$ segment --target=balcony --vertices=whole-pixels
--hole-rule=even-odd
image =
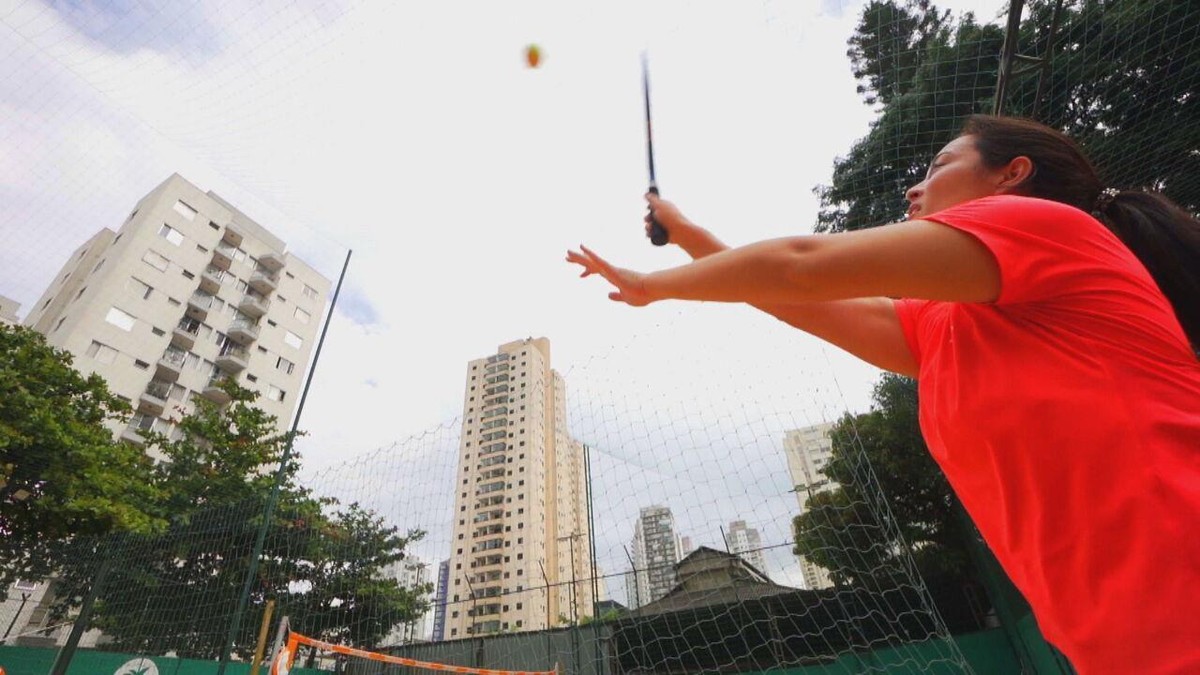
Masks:
[[[129,426],[122,430],[121,439],[140,447],[145,445],[145,433],[155,431],[155,427],[158,419],[155,415],[139,413],[134,415]]]
[[[266,312],[270,306],[270,299],[266,296],[250,289],[240,300],[238,306],[239,311],[256,319],[262,317]]]
[[[259,326],[257,321],[250,321],[242,319],[238,319],[231,323],[227,330],[227,334],[229,338],[241,345],[248,345],[259,337]]]
[[[252,274],[248,282],[249,286],[264,295],[272,293],[277,288],[279,280],[278,275],[259,266]]]
[[[243,346],[233,343],[228,343],[220,352],[216,359],[216,364],[227,372],[233,374],[237,373],[246,368],[248,360],[248,350]]]
[[[164,380],[152,380],[139,398],[138,411],[156,416],[162,414],[166,408],[172,383]]]
[[[218,292],[227,272],[219,267],[210,264],[202,271],[199,285],[200,289],[211,294],[215,294]]]
[[[201,322],[194,319],[184,318],[179,323],[173,331],[170,344],[182,350],[190,350],[194,345],[200,329]]]
[[[226,243],[231,247],[235,247],[240,246],[243,241],[243,235],[235,225],[231,224],[226,226],[222,236],[222,241]]]
[[[282,254],[272,251],[259,256],[258,260],[259,264],[271,272],[277,272],[284,267],[284,259]]]
[[[216,267],[221,269],[228,270],[233,259],[236,247],[223,243],[219,243],[214,249],[211,264]]]
[[[216,404],[221,405],[228,403],[231,399],[230,395],[220,386],[221,381],[225,379],[224,376],[216,375],[211,378],[201,391],[201,395]]]
[[[202,321],[207,318],[208,312],[212,305],[214,296],[208,293],[198,290],[189,297],[187,305],[186,315],[198,321]]]
[[[188,352],[184,350],[173,347],[168,347],[156,365],[156,379],[166,381],[173,382],[178,379],[185,365]]]
[[[123,430],[120,436],[120,440],[124,441],[139,447],[143,447],[145,444],[145,438],[140,434],[138,429],[132,425],[130,425]]]

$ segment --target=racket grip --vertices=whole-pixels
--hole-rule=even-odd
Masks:
[[[669,242],[669,234],[666,230],[655,218],[652,210],[650,210],[650,229],[648,235],[653,245],[658,246],[663,246]],[[652,185],[648,191],[658,196],[659,192],[657,187]]]

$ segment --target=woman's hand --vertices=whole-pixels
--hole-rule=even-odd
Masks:
[[[645,197],[649,206],[649,211],[644,219],[646,236],[650,236],[652,218],[657,221],[669,235],[669,243],[677,245],[694,259],[701,258],[726,249],[727,246],[706,230],[687,219],[672,202],[661,199],[655,193],[647,193]]]
[[[634,306],[644,306],[655,300],[646,291],[644,282],[645,274],[615,267],[581,244],[579,252],[571,250],[567,252],[566,260],[584,267],[580,278],[598,274],[618,289],[608,294],[610,299]]]

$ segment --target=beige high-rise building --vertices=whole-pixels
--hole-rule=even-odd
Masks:
[[[830,436],[833,423],[823,423],[808,427],[787,431],[784,440],[784,449],[790,475],[799,504],[801,515],[805,512],[808,498],[813,494],[834,489],[838,485],[824,475],[823,468],[832,457],[832,442]],[[827,570],[812,563],[803,556],[798,557],[805,585],[810,591],[833,586]]]
[[[590,534],[587,517],[583,445],[570,437],[566,424],[566,386],[561,376],[551,368],[550,344],[547,338],[530,338],[501,345],[493,355],[468,362],[456,495],[445,637],[450,640],[503,631],[530,631],[576,622],[592,613]]]
[[[102,229],[74,252],[24,322],[45,335],[50,344],[74,353],[77,370],[103,375],[113,393],[128,399],[136,412],[129,427],[113,431],[128,442],[143,444],[142,432],[151,429],[172,437],[179,432],[173,421],[192,409],[191,401],[198,395],[223,404],[228,398],[215,384],[225,376],[261,393],[257,406],[278,418],[279,429],[289,428],[330,291],[330,281],[286,250],[285,243],[213,192],[205,192],[178,175],[172,175],[137,203],[119,230]]]

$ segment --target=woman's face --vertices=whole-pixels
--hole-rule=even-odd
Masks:
[[[1005,187],[1007,181],[1005,168],[989,169],[983,164],[972,135],[964,135],[956,138],[946,145],[934,158],[924,180],[906,191],[905,196],[910,204],[906,217],[910,220],[927,216],[971,200],[1008,191]]]

